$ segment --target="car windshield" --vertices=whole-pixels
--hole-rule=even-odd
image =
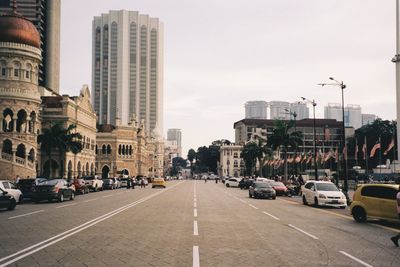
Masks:
[[[255,183],[254,186],[256,188],[270,188],[271,186],[269,184],[265,183]]]
[[[271,184],[273,185],[271,186],[282,187],[285,185],[281,182],[272,182]]]
[[[36,181],[33,179],[22,179],[18,181],[18,185],[30,185]]]
[[[317,183],[316,186],[317,191],[339,191],[337,187],[333,184],[329,183]]]
[[[48,180],[40,181],[40,185],[55,185],[61,180],[55,179],[53,180]]]

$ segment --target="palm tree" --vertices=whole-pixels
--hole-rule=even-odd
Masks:
[[[259,173],[260,177],[263,177],[263,170],[264,164],[266,157],[271,155],[272,154],[271,150],[267,145],[267,140],[259,136],[257,136],[257,144],[259,151],[257,159],[258,159],[259,165]]]
[[[303,134],[299,131],[291,131],[291,129],[294,125],[294,121],[289,121],[288,123],[282,120],[277,120],[273,130],[273,134],[269,137],[267,142],[268,146],[275,150],[282,151],[284,155],[284,181],[286,184],[287,180],[288,171],[287,166],[287,153],[289,148],[296,149],[302,142]]]
[[[82,138],[80,134],[76,132],[72,132],[76,129],[76,125],[74,124],[69,125],[66,129],[63,127],[62,122],[57,122],[49,128],[44,128],[43,133],[38,136],[38,144],[40,144],[41,151],[42,151],[48,156],[49,160],[49,174],[52,175],[52,155],[53,151],[58,151],[61,159],[61,168],[60,173],[63,174],[63,162],[65,157],[65,153],[70,151],[75,154],[78,154],[83,148],[81,141]]]
[[[246,173],[250,175],[254,175],[254,169],[256,165],[256,160],[262,157],[262,152],[259,147],[257,143],[252,141],[245,144],[242,150],[241,155],[245,163],[246,169]]]

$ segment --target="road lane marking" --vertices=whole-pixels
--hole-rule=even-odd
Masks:
[[[57,209],[70,206],[76,205],[76,203],[71,203],[73,204],[68,204],[56,207],[56,209]]]
[[[316,240],[320,239],[319,238],[309,233],[308,233],[305,231],[291,224],[288,224],[288,226],[308,236]]]
[[[82,202],[86,202],[85,203],[93,201],[98,200],[98,198],[93,198],[95,199],[90,199]]]
[[[259,208],[251,204],[248,204],[249,206],[255,209],[259,209]]]
[[[36,211],[20,215],[10,217],[7,219],[13,219],[21,217],[23,217],[38,213],[43,212],[45,211],[43,210],[40,210]]]
[[[198,233],[198,225],[197,221],[194,221],[194,231],[193,235],[196,236],[200,235]]]
[[[199,216],[197,214],[197,209],[195,207],[194,212],[194,217],[195,217]]]
[[[194,202],[194,208],[197,208],[197,202]]]
[[[120,195],[124,193],[122,192],[118,193],[115,195]]]
[[[276,220],[281,220],[279,218],[267,212],[263,211],[263,213],[271,217]]]
[[[243,203],[247,204],[247,202],[241,199],[238,200],[241,201]]]
[[[193,267],[200,267],[199,251],[199,247],[197,246],[193,246]]]
[[[99,223],[112,217],[126,210],[131,208],[171,189],[183,183],[184,182],[180,182],[164,190],[157,192],[126,205],[107,213],[100,216],[59,234],[21,250],[0,259],[0,267],[4,267],[9,265],[17,261],[35,253],[63,240]],[[4,262],[9,259],[11,260]]]
[[[372,265],[368,264],[361,260],[343,251],[338,251],[342,254],[348,257],[361,264],[367,267],[373,267]]]
[[[107,198],[113,196],[113,194],[110,195],[102,196],[102,198]]]

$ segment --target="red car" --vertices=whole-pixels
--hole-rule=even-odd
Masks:
[[[275,191],[276,191],[276,195],[285,195],[287,194],[287,190],[288,190],[286,186],[281,182],[270,182],[270,184]]]
[[[75,192],[83,194],[85,194],[89,193],[89,188],[86,184],[84,179],[80,179],[74,179],[73,184],[75,187]]]

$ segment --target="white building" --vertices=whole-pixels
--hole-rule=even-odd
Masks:
[[[290,112],[295,113],[296,113],[296,120],[300,120],[309,118],[309,109],[306,102],[296,102],[290,104]],[[293,118],[293,113],[292,116]]]
[[[140,14],[136,11],[114,11],[94,17],[93,21],[92,44],[92,86],[93,90],[92,101],[100,124],[115,124],[115,118],[120,116],[122,125],[127,125],[133,113],[137,115],[137,121],[145,120],[146,130],[150,131],[157,126],[163,130],[163,25],[158,18],[152,18],[147,15]]]
[[[224,145],[220,147],[220,171],[219,175],[222,176],[239,177],[241,173],[241,168],[240,164],[241,160],[240,156],[241,152],[242,146],[233,144],[229,145]]]
[[[265,101],[249,101],[245,103],[245,118],[248,119],[267,119],[267,111],[268,103]]]
[[[176,150],[179,157],[182,157],[182,133],[181,129],[168,129],[167,136],[167,141],[175,143],[176,147]]]
[[[350,104],[345,107],[344,114],[345,126],[348,127],[352,127],[356,129],[360,128],[362,126],[361,107],[358,105]],[[342,116],[342,107],[340,104],[334,103],[329,103],[328,106],[324,106],[324,118],[327,119],[335,119],[338,121],[343,121]]]
[[[362,126],[369,124],[375,121],[378,117],[374,114],[362,114]]]
[[[286,120],[290,120],[290,115],[288,111],[289,109],[290,111],[290,106],[289,102],[281,101],[271,101],[270,103],[269,101],[270,113],[270,119],[277,119]]]

